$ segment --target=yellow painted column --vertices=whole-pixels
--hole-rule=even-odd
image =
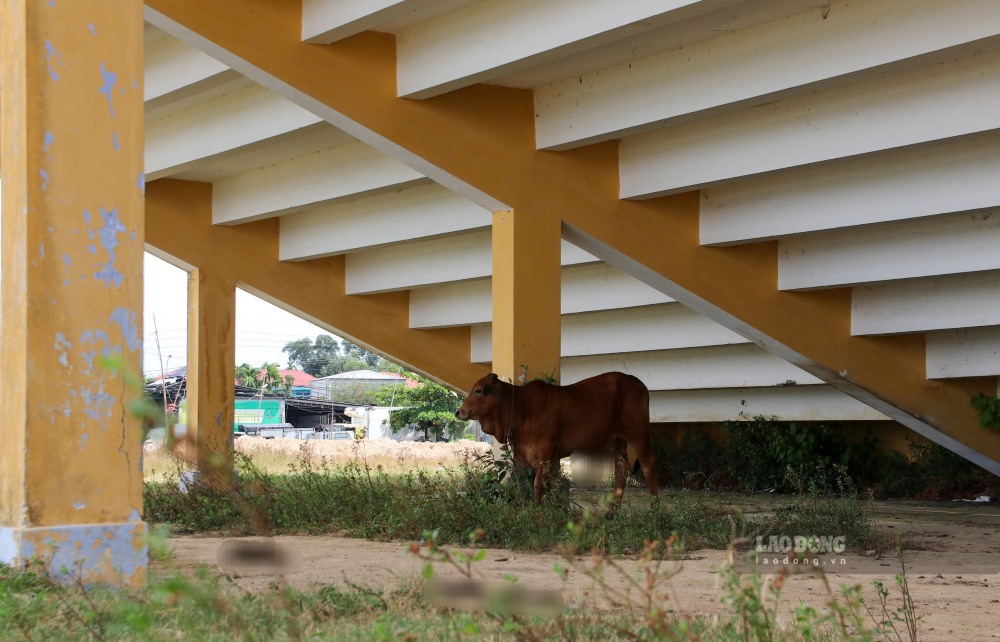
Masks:
[[[552,376],[559,381],[561,290],[561,242],[560,219],[555,213],[520,209],[516,211],[501,211],[494,213],[492,227],[492,359],[494,372],[518,385],[536,378]]]
[[[192,435],[198,468],[205,482],[213,485],[226,484],[230,478],[227,473],[232,469],[232,451],[235,393],[235,281],[217,271],[202,268],[189,271],[188,287],[187,421],[188,434]]]
[[[0,11],[0,175],[2,182],[2,248],[0,381],[0,562],[21,566],[35,557],[60,579],[142,586],[147,568],[146,527],[141,518],[142,481],[139,419],[127,412],[129,398],[143,394],[135,379],[141,373],[143,224],[143,4],[137,0],[2,0]]]

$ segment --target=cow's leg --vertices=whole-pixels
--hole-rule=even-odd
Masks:
[[[545,489],[545,468],[546,460],[542,458],[535,467],[534,490],[534,499],[535,503],[540,503]]]
[[[614,464],[615,486],[614,497],[620,503],[624,495],[627,475],[626,465],[627,455],[627,443],[623,440],[619,438],[616,442],[614,457]]]
[[[658,488],[656,480],[655,461],[651,446],[648,440],[637,442],[632,444],[643,471],[647,486],[647,488],[652,496],[658,498]]]

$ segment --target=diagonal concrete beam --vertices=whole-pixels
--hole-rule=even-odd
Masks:
[[[470,384],[488,372],[487,367],[470,363],[470,334],[468,328],[421,330],[408,328],[409,302],[407,292],[351,297],[345,294],[345,264],[343,256],[303,262],[281,262],[278,257],[278,220],[271,219],[235,226],[212,225],[212,186],[207,183],[162,179],[146,185],[146,241],[155,253],[172,262],[204,269],[224,280],[229,280],[258,296],[371,350],[404,363],[408,367],[454,389],[464,391]]]
[[[699,194],[690,193],[639,202],[618,199],[618,151],[614,141],[555,154],[535,150],[534,110],[530,91],[477,85],[423,102],[395,98],[395,46],[391,36],[367,33],[329,46],[301,43],[298,2],[262,0],[221,0],[208,4],[192,0],[147,0],[147,20],[226,63],[365,141],[490,208],[495,210],[521,207],[562,217],[564,238],[922,434],[995,473],[1000,474],[1000,435],[980,429],[968,395],[979,390],[995,393],[995,380],[927,381],[925,374],[925,350],[922,336],[858,337],[850,336],[851,294],[847,289],[807,292],[777,291],[777,243],[759,243],[741,247],[701,247],[698,234]]]

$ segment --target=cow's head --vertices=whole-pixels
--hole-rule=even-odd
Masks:
[[[503,384],[495,373],[491,373],[475,382],[462,406],[455,413],[457,418],[461,420],[475,420],[483,424],[483,431],[493,435],[492,426],[483,421],[498,411],[501,403],[501,389]]]

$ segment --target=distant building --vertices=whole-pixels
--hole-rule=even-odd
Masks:
[[[311,384],[317,378],[312,375],[300,370],[289,369],[285,370],[280,370],[279,373],[283,382],[288,376],[292,377],[292,384],[290,397],[297,398],[311,398]]]
[[[371,370],[357,370],[314,379],[310,384],[312,399],[319,399],[333,401],[342,400],[360,390],[371,392],[396,385],[401,387],[410,388],[420,385],[416,381],[394,373],[378,372]]]

